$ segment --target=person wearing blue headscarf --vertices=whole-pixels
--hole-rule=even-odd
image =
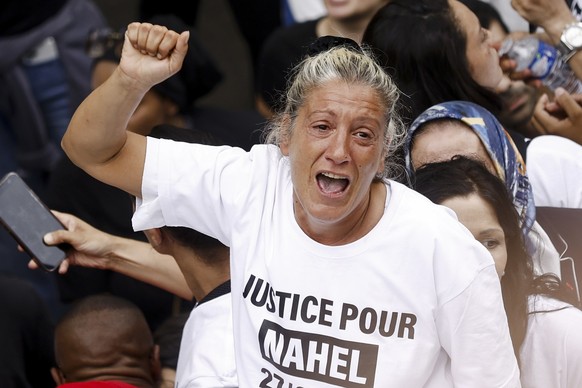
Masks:
[[[526,171],[526,166],[523,158],[510,136],[493,114],[479,105],[468,101],[449,101],[432,106],[420,114],[412,123],[406,134],[403,151],[407,173],[413,179],[415,170],[412,155],[415,139],[420,133],[428,134],[427,124],[438,121],[456,121],[464,123],[465,127],[471,129],[480,141],[493,166],[493,171],[500,179],[504,181],[508,191],[512,196],[513,203],[520,217],[521,226],[528,248],[534,257],[534,261],[538,267],[536,272],[544,273],[551,272],[560,277],[560,268],[559,255],[547,234],[535,220],[536,215],[532,189]],[[435,136],[443,137],[441,133],[434,131]],[[432,160],[433,163],[441,160]],[[473,156],[469,154],[464,156]]]

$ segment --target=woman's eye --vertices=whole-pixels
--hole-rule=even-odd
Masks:
[[[489,250],[491,250],[499,246],[499,242],[496,240],[483,240],[485,241],[481,241],[481,244],[487,248]]]

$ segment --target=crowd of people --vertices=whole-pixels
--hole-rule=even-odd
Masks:
[[[510,6],[530,27],[527,31],[508,28],[502,7],[479,0],[345,0],[283,1],[259,38],[244,29],[253,59],[255,108],[247,112],[196,104],[225,77],[197,34],[193,16],[142,1],[143,20],[129,23],[122,31],[112,31],[90,1],[56,0],[47,3],[38,16],[23,18],[22,11],[5,18],[4,41],[19,48],[12,61],[0,61],[2,86],[26,85],[26,95],[7,88],[0,93],[0,139],[6,139],[0,168],[21,172],[65,227],[43,236],[45,245],[69,246],[66,258],[55,272],[46,273],[30,259],[26,273],[42,275],[32,283],[13,258],[0,275],[4,312],[0,316],[4,348],[0,370],[7,387],[116,387],[120,388],[269,387],[476,387],[573,388],[582,386],[582,247],[578,237],[582,231],[582,96],[548,88],[499,51],[504,39],[534,35],[555,47],[582,81],[582,48],[572,37],[582,26],[579,1],[513,0]],[[66,75],[73,50],[84,59],[73,72],[83,87],[70,82],[58,92],[60,121],[50,121],[51,101],[40,100],[39,73]],[[242,30],[257,15],[231,0]],[[16,131],[32,119],[41,143]],[[65,26],[84,24],[82,13],[99,15],[89,23],[64,33]],[[36,164],[23,163],[28,146]],[[14,256],[24,255],[12,241]]]

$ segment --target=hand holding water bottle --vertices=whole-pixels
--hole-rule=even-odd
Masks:
[[[516,62],[515,71],[519,72],[529,70],[531,77],[539,79],[543,85],[552,91],[559,87],[561,87],[573,94],[582,93],[582,83],[563,59],[558,51],[554,46],[539,39],[533,35],[529,35],[524,38],[515,40],[511,38],[507,38],[503,43],[499,51],[500,57],[508,57]]]
[[[500,42],[495,46],[500,56],[500,65],[503,71],[511,80],[518,81],[523,81],[532,86],[538,88],[542,86],[542,81],[532,76],[532,71],[528,68],[516,70],[518,64],[517,61],[511,58],[505,53],[501,53],[503,42]],[[522,39],[530,35],[527,31],[513,31],[505,38],[509,38],[515,41]]]

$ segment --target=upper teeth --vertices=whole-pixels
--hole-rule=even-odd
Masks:
[[[327,172],[323,172],[322,175],[326,175],[324,176],[334,179],[346,179],[342,176],[337,175]]]

